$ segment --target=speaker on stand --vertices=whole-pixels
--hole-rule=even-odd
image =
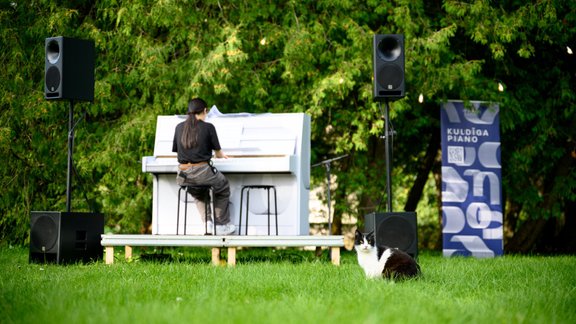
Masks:
[[[81,262],[87,262],[101,260],[103,256],[103,248],[101,245],[101,235],[104,229],[104,219],[102,214],[94,213],[60,212],[40,211],[32,211],[30,221],[30,240],[29,263],[55,263],[59,264]]]
[[[74,136],[74,130],[80,120],[74,123],[74,101],[94,101],[94,93],[95,46],[93,41],[59,36],[46,38],[45,43],[44,97],[48,100],[69,100],[67,189],[66,194],[66,212],[38,211],[32,211],[30,218],[30,239],[29,262],[50,262],[59,263],[87,262],[102,259],[103,251],[101,244],[101,236],[104,231],[104,218],[102,214],[93,212],[71,212],[72,180]]]
[[[417,259],[418,251],[417,218],[415,212],[392,212],[391,157],[390,138],[394,136],[394,132],[390,131],[389,102],[403,98],[405,94],[405,61],[404,36],[400,34],[378,34],[373,36],[373,100],[379,102],[381,110],[381,102],[385,101],[385,111],[381,112],[385,120],[385,150],[387,198],[387,212],[374,212],[365,216],[365,232],[374,232],[376,245],[397,248]]]
[[[415,212],[396,212],[376,213],[365,214],[365,232],[370,232],[374,231],[375,241],[377,246],[385,246],[399,249],[409,254],[414,258],[417,258],[418,252],[417,218]]]
[[[44,92],[46,100],[65,99],[81,101],[93,101],[94,97],[94,79],[95,49],[93,41],[77,39],[66,37],[58,36],[45,39],[45,90]]]
[[[375,101],[386,101],[399,99],[405,97],[405,64],[404,41],[404,36],[399,34],[378,34],[373,36],[373,97]]]
[[[390,145],[393,134],[390,130],[389,101],[397,100],[405,96],[405,87],[404,64],[405,60],[404,45],[404,36],[399,34],[376,34],[373,38],[373,100],[379,102],[380,111],[382,109],[381,102],[385,100],[385,111],[381,112],[385,120],[385,151],[387,195],[387,211],[392,213],[391,169],[391,150]]]

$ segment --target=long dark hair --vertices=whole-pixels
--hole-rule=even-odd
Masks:
[[[189,102],[188,107],[187,119],[183,129],[181,140],[182,144],[185,149],[189,149],[196,146],[198,141],[197,128],[198,120],[195,115],[201,114],[207,106],[206,102],[200,98],[194,98]]]

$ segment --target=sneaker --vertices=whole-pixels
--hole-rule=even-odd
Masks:
[[[212,234],[213,232],[213,223],[212,221],[208,221],[207,228],[207,233],[204,234]]]
[[[216,225],[216,234],[219,235],[228,235],[233,234],[236,230],[236,228],[234,224],[228,223],[230,224],[222,225]]]

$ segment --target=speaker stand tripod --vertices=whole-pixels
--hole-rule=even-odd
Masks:
[[[67,213],[71,211],[72,195],[72,175],[74,166],[73,165],[74,134],[76,126],[78,125],[83,118],[83,116],[81,117],[74,124],[74,101],[70,98],[69,105],[69,111],[68,134],[68,147],[67,170],[66,209]]]
[[[390,142],[390,138],[393,137],[393,133],[389,129],[389,100],[385,99],[385,110],[384,114],[385,122],[385,153],[386,175],[387,201],[387,211],[392,213],[392,201],[391,178],[391,161]],[[379,103],[380,110],[382,110],[381,103]]]
[[[73,100],[69,100],[69,111],[68,134],[68,148],[67,171],[66,208],[66,211],[69,212],[71,211],[71,205],[72,183],[72,169],[73,157],[74,135],[74,130],[75,126],[73,122],[74,114],[74,104]]]

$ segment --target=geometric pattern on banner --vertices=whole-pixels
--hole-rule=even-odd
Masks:
[[[471,256],[482,258],[498,256],[503,254],[503,213],[501,183],[500,133],[499,128],[499,105],[477,101],[471,102],[472,108],[465,108],[463,101],[449,101],[443,104],[441,111],[442,159],[442,222],[443,256]]]

